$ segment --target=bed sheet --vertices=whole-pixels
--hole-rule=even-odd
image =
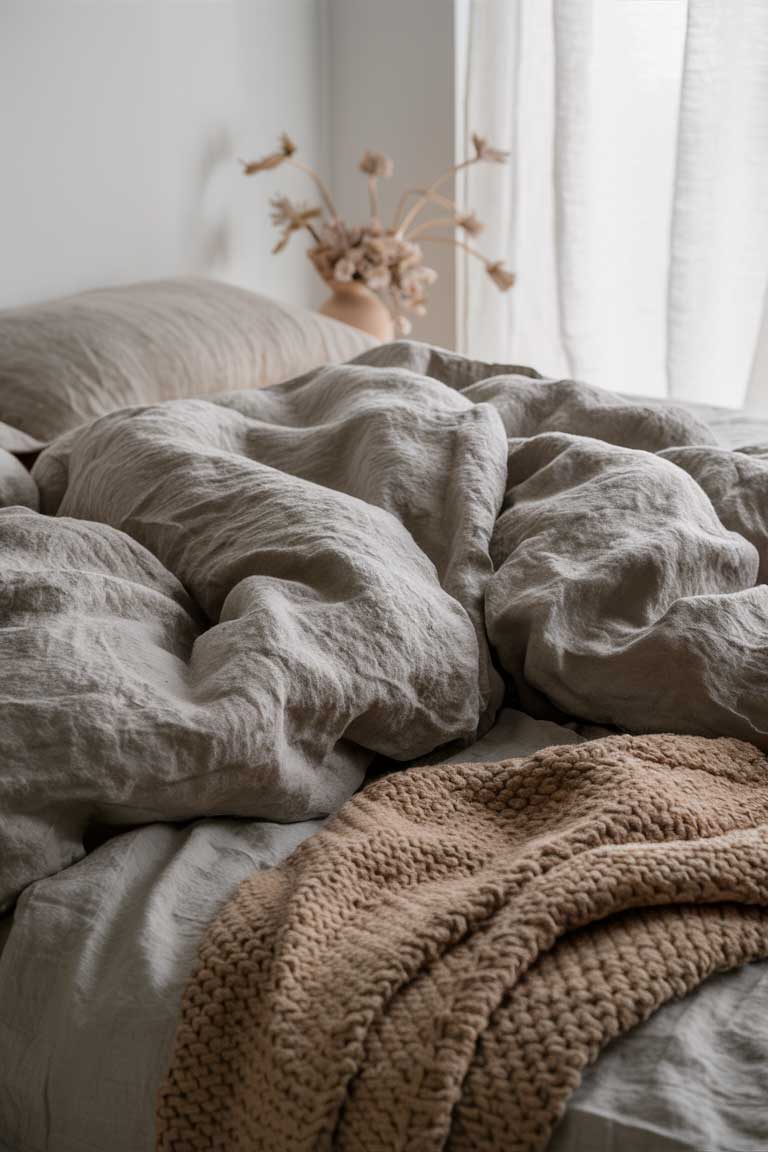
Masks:
[[[0,1147],[11,1152],[147,1152],[154,1148],[154,1099],[170,1053],[179,1000],[207,924],[247,874],[278,863],[319,826],[318,821],[285,825],[221,819],[199,821],[187,827],[150,824],[110,839],[77,864],[29,888],[19,900],[0,966]]]

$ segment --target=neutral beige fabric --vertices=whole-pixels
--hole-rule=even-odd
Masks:
[[[695,987],[710,974],[768,954],[768,763],[758,750],[737,741],[662,736],[620,737],[542,750],[526,760],[420,768],[388,778],[351,800],[325,829],[301,845],[282,867],[247,879],[211,927],[182,1004],[174,1054],[158,1105],[158,1149],[167,1152],[222,1149],[232,1152],[316,1152],[320,1149],[533,1152],[543,1148],[582,1072],[608,1041],[648,1017],[658,1005]]]
[[[571,717],[630,730],[734,736],[768,749],[768,586],[758,583],[767,527],[759,506],[768,460],[745,453],[737,502],[725,497],[734,456],[708,444],[708,430],[681,411],[642,408],[583,385],[468,361],[408,342],[374,348],[350,364],[328,366],[274,387],[120,410],[64,435],[42,455],[33,470],[47,517],[16,509],[0,513],[0,592],[6,609],[0,639],[0,797],[0,902],[10,905],[24,886],[79,859],[90,821],[125,824],[221,815],[297,821],[331,813],[356,790],[375,752],[408,763],[452,741],[466,744],[491,725],[505,689],[537,718]],[[663,454],[695,447],[702,484]]]
[[[10,451],[26,452],[83,422],[123,406],[243,388],[260,387],[290,378],[318,365],[346,360],[376,343],[362,332],[304,309],[290,306],[227,284],[204,279],[182,278],[99,289],[36,305],[0,312],[0,446]]]
[[[682,408],[639,404],[579,382],[543,379],[530,370],[479,363],[424,346],[402,342],[373,349],[357,359],[381,371],[384,366],[426,373],[441,380],[477,404],[491,404],[501,416],[508,439],[507,478],[503,505],[490,546],[495,570],[485,589],[484,616],[488,638],[524,709],[539,717],[574,716],[635,731],[668,731],[735,736],[768,749],[768,585],[763,584],[768,544],[765,498],[768,479],[768,444],[735,452],[723,451],[706,425]]]
[[[241,412],[234,393],[225,404],[188,400],[112,413],[65,437],[42,455],[34,470],[49,517],[13,508],[0,512],[0,594],[6,607],[0,639],[0,772],[0,903],[11,903],[25,886],[83,856],[83,836],[93,820],[115,825],[225,815],[292,821],[333,813],[358,787],[375,752],[407,762],[451,741],[470,742],[494,717],[502,696],[502,682],[493,670],[482,619],[483,592],[491,569],[489,543],[503,493],[506,440],[498,415],[433,381],[414,389],[412,376],[378,379],[368,369],[327,369],[303,381],[251,392]]]
[[[37,486],[29,472],[16,457],[0,448],[0,508],[10,507],[16,505],[37,509],[39,505],[39,495]]]

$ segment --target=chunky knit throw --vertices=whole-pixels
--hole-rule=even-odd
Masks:
[[[334,1148],[347,1152],[450,1149],[542,1150],[584,1070],[609,1040],[645,1019],[666,1000],[683,995],[713,973],[768,954],[768,762],[761,752],[735,740],[661,735],[607,739],[547,749],[526,760],[420,768],[390,776],[357,795],[320,833],[303,843],[285,865],[247,880],[210,929],[183,1000],[174,1054],[158,1105],[158,1148],[168,1152],[208,1149],[286,1152]]]

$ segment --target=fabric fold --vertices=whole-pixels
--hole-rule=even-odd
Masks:
[[[619,737],[547,749],[526,760],[413,769],[366,789],[276,871],[247,879],[211,927],[182,1003],[175,1050],[158,1105],[158,1149],[285,1150],[378,1148],[542,1150],[582,1072],[609,1040],[643,1020],[660,1004],[697,986],[708,975],[768,954],[768,762],[756,749],[732,740],[654,736]]]

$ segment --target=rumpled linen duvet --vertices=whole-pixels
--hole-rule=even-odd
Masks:
[[[80,859],[102,827],[220,815],[298,821],[326,815],[357,790],[374,756],[410,763],[442,747],[469,743],[488,729],[505,695],[533,716],[561,720],[568,717],[635,732],[661,731],[735,736],[768,748],[768,449],[719,449],[707,428],[682,411],[641,407],[579,383],[541,379],[532,370],[474,363],[403,341],[269,389],[121,410],[68,433],[43,454],[34,469],[43,514],[19,506],[0,510],[0,905],[10,907],[25,886]]]

